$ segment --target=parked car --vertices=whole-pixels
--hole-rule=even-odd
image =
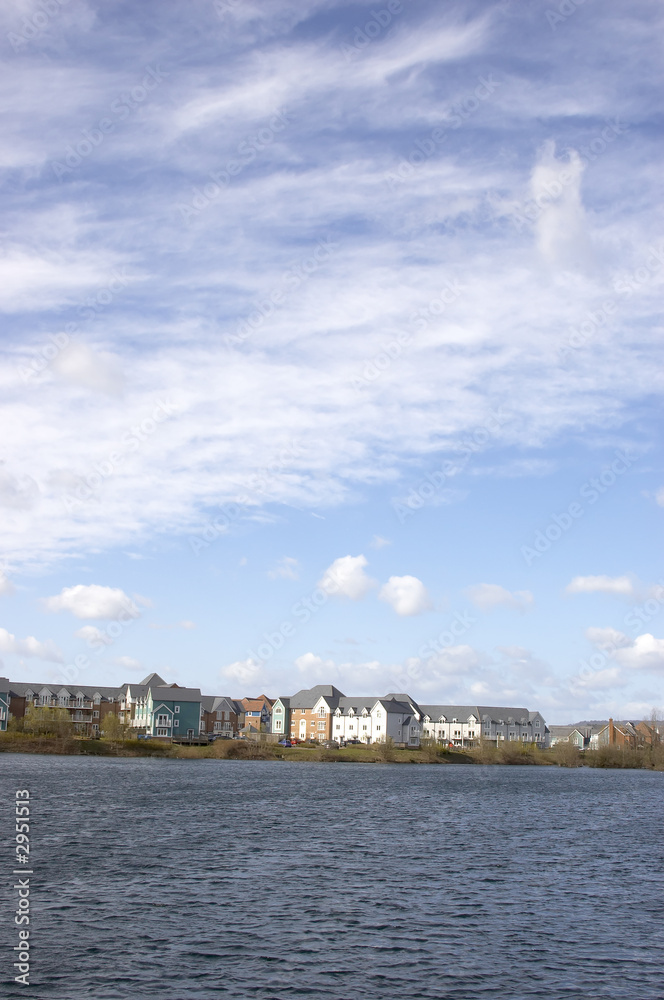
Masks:
[[[284,740],[278,741],[278,745],[285,747],[290,747],[294,745],[294,744],[291,740],[287,739],[282,739]]]
[[[291,737],[290,741],[293,746],[299,745],[304,743],[304,741],[299,738],[293,737]]]
[[[361,741],[358,739],[352,738],[354,739],[350,739],[346,740],[346,745],[354,745],[361,744]]]
[[[341,745],[337,742],[332,740],[333,741],[327,741],[322,744],[324,748],[329,749],[339,749]]]

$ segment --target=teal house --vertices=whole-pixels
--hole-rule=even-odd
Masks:
[[[9,718],[9,680],[4,677],[0,677],[0,732],[6,732]]]
[[[198,737],[200,733],[201,713],[201,689],[179,687],[175,684],[169,686],[158,675],[152,674],[138,685],[126,685],[125,705],[130,706],[132,713],[130,725],[136,728],[144,729],[146,734],[155,738],[170,739]]]

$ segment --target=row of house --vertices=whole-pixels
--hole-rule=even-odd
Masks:
[[[234,699],[229,696],[204,696],[199,689],[170,684],[154,672],[138,683],[127,683],[117,687],[16,683],[0,678],[0,728],[6,728],[9,717],[23,718],[29,706],[67,709],[76,732],[93,737],[103,729],[105,716],[110,712],[136,732],[164,740],[200,738],[201,734],[231,736],[271,733],[273,739],[284,738],[346,741],[353,740],[368,744],[389,739],[399,746],[417,747],[424,738],[464,748],[483,740],[533,742],[545,747],[549,744],[549,730],[541,714],[524,708],[440,705],[420,705],[409,694],[391,692],[383,696],[349,697],[333,685],[318,685],[275,700],[265,697]]]
[[[616,722],[611,718],[605,723],[586,724],[582,723],[574,726],[550,726],[551,735],[550,740],[552,747],[559,743],[571,743],[580,750],[595,749],[605,746],[617,746],[633,749],[656,746],[660,744],[663,732],[659,723],[641,721],[635,722],[626,721]]]
[[[229,697],[203,696],[198,688],[190,688],[168,683],[155,672],[136,684],[127,682],[119,687],[23,683],[0,678],[0,732],[6,730],[10,718],[24,718],[28,707],[66,709],[76,732],[82,735],[95,736],[103,729],[105,717],[110,713],[139,733],[162,739],[197,738],[202,734],[246,735],[269,730],[271,702],[267,697],[235,699]]]
[[[293,738],[343,741],[353,739],[368,743],[391,739],[396,745],[417,746],[423,738],[462,747],[475,745],[481,740],[535,742],[544,747],[548,745],[548,728],[540,713],[521,708],[477,706],[420,705],[407,693],[389,693],[381,697],[348,697],[332,685],[318,685],[288,697],[277,698],[272,707],[272,732]]]

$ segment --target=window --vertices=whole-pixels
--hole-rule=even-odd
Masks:
[[[275,714],[277,714],[281,715],[282,713],[282,708],[275,708]]]
[[[324,721],[319,721],[318,723],[318,727],[317,727],[319,731],[324,731],[326,727],[326,725]]]
[[[282,726],[282,721],[281,719],[277,719],[276,721],[275,719],[275,732],[281,732]]]
[[[159,714],[157,720],[157,725],[161,727],[168,726],[170,725],[169,719],[167,715]]]
[[[336,724],[335,728],[338,732],[341,729],[341,725],[340,724]]]
[[[349,731],[354,731],[354,726],[351,722],[348,727]]]
[[[99,718],[99,711],[93,711],[93,718]]]
[[[177,719],[175,719],[173,723],[174,728],[178,728],[179,726],[179,720]]]
[[[537,720],[534,724],[536,728],[539,728],[540,726],[540,722],[538,721]]]
[[[166,736],[168,735],[168,731],[166,729],[162,728],[158,728],[156,732],[157,737],[158,736]]]
[[[367,725],[363,725],[363,727],[362,727],[364,732],[368,731],[367,730]]]
[[[376,718],[380,719],[381,717],[381,713],[379,710],[376,714]]]
[[[318,710],[318,716],[320,717],[324,717],[326,713],[325,710],[324,706],[321,706]]]
[[[306,710],[307,709],[303,708],[299,711],[301,711],[301,714],[305,714]]]
[[[174,707],[174,711],[176,714],[180,712],[180,707],[181,706],[177,705]]]
[[[379,725],[376,726],[376,731],[379,732],[381,731],[381,726]]]
[[[312,720],[310,724],[312,729],[313,727],[314,729],[315,725],[314,720],[313,722]]]

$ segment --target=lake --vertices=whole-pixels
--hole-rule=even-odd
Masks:
[[[31,800],[31,986],[14,985],[11,952],[3,948],[2,995],[34,1000],[236,998],[240,1000],[425,1000],[526,1000],[660,1000],[664,993],[662,900],[664,896],[664,773],[543,767],[330,764],[247,761],[73,758],[3,754],[0,758],[2,855],[5,944],[16,944],[13,837],[15,789],[29,788]]]

